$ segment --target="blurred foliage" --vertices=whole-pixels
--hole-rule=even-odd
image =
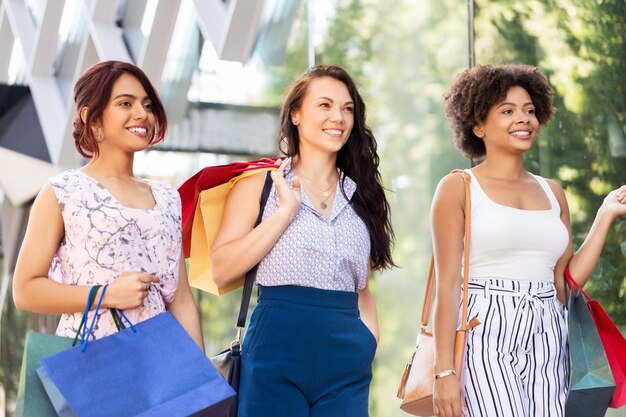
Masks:
[[[370,409],[373,417],[398,417],[407,415],[399,410],[395,393],[399,378],[415,342],[430,252],[429,207],[437,182],[452,169],[471,165],[455,150],[443,111],[443,96],[452,80],[468,63],[466,3],[456,0],[313,0],[332,4],[335,11],[326,22],[317,22],[326,29],[316,50],[316,62],[340,64],[352,74],[368,107],[368,122],[378,140],[382,177],[388,190],[397,240],[393,255],[400,268],[377,274],[371,284],[377,299],[382,339],[375,360]],[[523,63],[537,65],[547,74],[556,92],[557,118],[545,129],[537,146],[527,155],[528,170],[555,179],[565,188],[570,206],[575,247],[581,244],[606,192],[624,182],[626,171],[626,86],[623,79],[626,72],[626,5],[623,0],[476,0],[476,63]],[[626,286],[626,221],[618,221],[612,230],[589,288],[618,323],[626,324],[625,294]],[[307,4],[303,1],[288,41],[288,49],[283,64],[265,69],[269,85],[263,105],[279,105],[290,82],[307,68]],[[239,306],[240,290],[218,297],[193,290],[202,315],[207,355],[213,355],[224,349],[234,337],[234,325]],[[21,345],[26,324],[25,314],[9,313],[5,309],[3,329],[12,328],[3,334],[0,376],[5,387],[14,387],[21,360]]]
[[[0,416],[6,410],[12,411],[14,407],[14,400],[17,394],[24,342],[28,321],[28,313],[17,310],[14,305],[11,292],[9,291],[5,305],[2,308],[2,318],[0,340],[0,390],[4,391],[0,395],[0,406],[3,405],[1,400],[3,396],[5,401],[5,410],[0,410]],[[3,277],[3,259],[0,255],[0,277]]]
[[[316,62],[340,64],[352,74],[368,106],[368,121],[378,141],[383,178],[388,189],[397,241],[393,255],[400,268],[377,275],[372,283],[377,299],[382,339],[375,359],[370,414],[379,417],[403,415],[394,396],[400,373],[413,347],[430,252],[429,207],[437,182],[452,169],[471,165],[454,148],[443,110],[443,96],[453,78],[468,64],[466,4],[450,0],[429,1],[405,0],[390,3],[380,0],[337,0],[336,10],[323,41],[316,51]],[[623,1],[552,0],[548,1],[476,0],[476,63],[524,63],[539,66],[548,76],[556,92],[557,118],[545,129],[540,140],[527,159],[528,169],[543,176],[556,179],[566,190],[572,214],[572,226],[575,247],[581,244],[606,193],[625,180],[624,142],[618,157],[619,144],[611,146],[608,131],[623,129],[625,97],[623,77],[626,63],[624,41],[626,6]],[[618,242],[626,227],[621,220],[610,235],[590,288],[617,322],[626,324],[626,308],[623,303],[626,244]],[[274,76],[274,96],[278,104],[289,82],[306,68],[306,7],[302,7],[297,25],[301,30],[293,34],[284,67],[269,69]]]
[[[423,1],[403,0],[391,3],[381,0],[339,0],[320,45],[316,50],[316,63],[341,65],[352,75],[367,106],[367,122],[378,139],[382,178],[388,190],[397,242],[394,251],[394,257],[400,268],[377,274],[369,284],[376,295],[381,333],[381,342],[375,358],[370,408],[372,416],[381,417],[405,415],[399,409],[395,393],[401,372],[414,346],[424,283],[430,254],[429,206],[437,181],[453,168],[470,166],[454,149],[443,113],[442,96],[454,75],[465,67],[467,62],[466,9],[456,0]],[[279,104],[291,79],[306,70],[306,26],[296,22],[301,31],[293,33],[284,66],[268,69],[273,77],[274,96]],[[299,19],[306,19],[306,7],[302,8]]]
[[[512,62],[536,65],[546,73],[555,92],[556,119],[544,129],[538,145],[528,155],[527,164],[529,169],[543,176],[553,178],[562,185],[566,192],[570,206],[573,238],[575,248],[581,245],[606,194],[624,183],[626,176],[626,84],[624,80],[626,67],[626,2],[621,1],[558,0],[517,2],[510,0],[493,1],[477,0],[476,34],[477,62],[505,63]],[[588,286],[589,292],[600,300],[615,322],[626,325],[626,303],[624,291],[626,287],[626,255],[623,248],[625,220],[619,219],[609,235],[600,261]]]

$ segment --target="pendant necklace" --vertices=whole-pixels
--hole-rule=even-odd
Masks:
[[[306,185],[313,185],[320,191],[323,198],[318,205],[324,210],[328,208],[327,201],[329,199],[331,190],[335,187],[337,183],[336,181],[329,187],[325,190],[319,187],[315,182],[311,181],[308,177],[304,176],[301,172],[297,171],[295,172],[305,181]]]

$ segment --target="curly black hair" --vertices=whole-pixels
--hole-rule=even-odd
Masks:
[[[505,99],[509,89],[518,86],[523,88],[528,92],[535,108],[535,114],[541,126],[545,125],[553,118],[556,111],[552,104],[553,92],[545,75],[533,66],[517,64],[505,65],[480,65],[464,71],[458,75],[445,96],[445,112],[454,136],[455,146],[467,157],[473,159],[484,157],[486,152],[484,142],[474,134],[473,129],[476,125],[484,122],[491,107]]]

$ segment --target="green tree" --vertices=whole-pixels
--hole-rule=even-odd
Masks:
[[[433,1],[397,1],[391,8],[388,2],[380,0],[341,0],[336,2],[336,9],[322,43],[316,52],[316,62],[337,64],[347,69],[355,80],[366,102],[368,123],[377,138],[381,160],[381,171],[392,207],[392,218],[397,239],[393,257],[401,267],[378,275],[371,283],[377,298],[382,339],[375,359],[371,401],[371,414],[379,417],[402,416],[395,393],[401,372],[414,346],[430,252],[429,211],[430,203],[437,181],[452,169],[469,165],[454,148],[448,126],[443,114],[443,95],[454,76],[465,67],[467,62],[467,18],[464,5],[455,0]],[[306,29],[296,23],[284,67],[274,72],[275,95],[281,97],[288,83],[305,68]],[[306,19],[305,10],[301,10],[299,19]]]
[[[626,26],[626,3],[622,1],[609,1],[559,0],[518,2],[507,0],[496,1],[477,0],[478,12],[476,21],[478,62],[517,62],[539,66],[547,75],[555,90],[556,120],[546,128],[537,147],[530,153],[527,162],[530,170],[554,178],[566,189],[572,215],[572,230],[575,248],[581,244],[605,195],[623,183],[626,170],[626,142],[624,138],[626,127],[626,88],[622,78],[626,68],[626,50],[624,30]],[[626,247],[619,237],[626,230],[625,221],[619,220],[609,236],[599,264],[589,285],[590,292],[600,299],[616,322],[626,324],[625,284],[626,276]]]

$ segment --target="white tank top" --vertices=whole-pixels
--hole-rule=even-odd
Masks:
[[[500,278],[535,282],[554,281],[553,271],[556,263],[567,248],[569,236],[567,230],[560,217],[560,206],[550,187],[544,178],[533,175],[548,197],[552,207],[547,210],[523,210],[502,205],[495,202],[486,195],[475,176],[470,170],[465,170],[472,176],[471,189],[470,262],[469,279]]]

